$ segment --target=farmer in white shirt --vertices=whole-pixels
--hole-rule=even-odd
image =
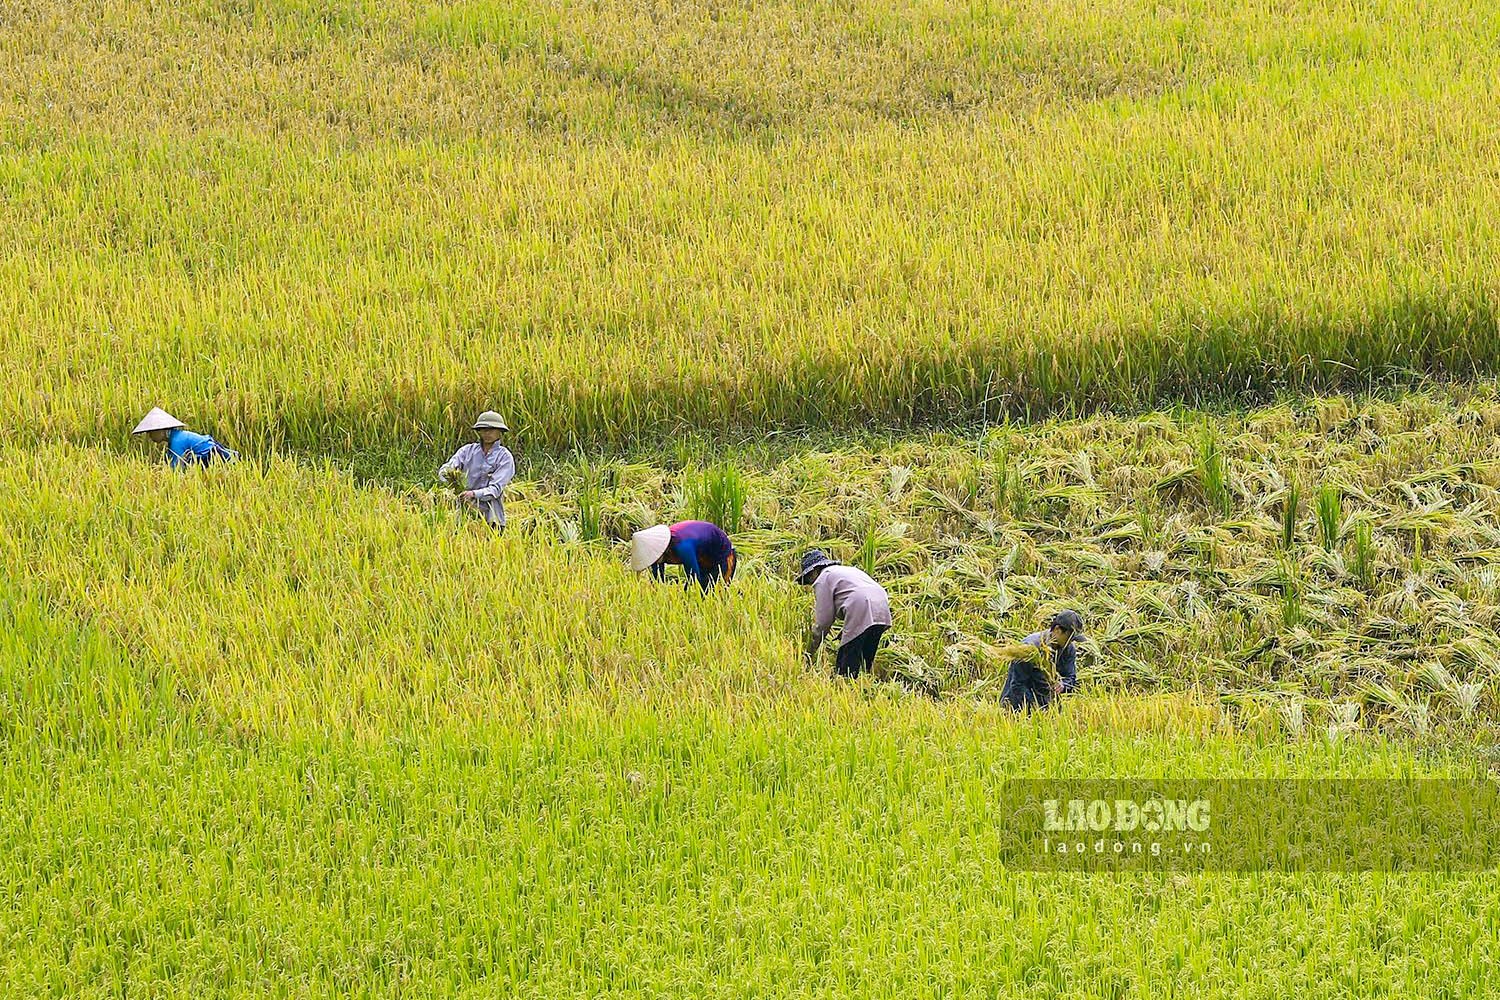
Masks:
[[[888,596],[885,590],[861,569],[837,563],[820,550],[813,549],[804,555],[797,582],[814,587],[814,620],[806,651],[809,660],[816,653],[836,621],[843,620],[835,671],[836,676],[856,677],[863,671],[872,669],[882,638],[892,622]]]
[[[502,495],[503,490],[515,477],[515,463],[512,454],[498,439],[509,430],[499,413],[485,410],[472,425],[480,442],[465,444],[438,471],[438,478],[445,483],[453,482],[455,476],[462,473],[460,500],[475,505],[490,526],[502,530],[506,524]]]

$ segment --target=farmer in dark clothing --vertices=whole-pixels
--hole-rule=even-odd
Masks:
[[[1082,628],[1081,618],[1076,611],[1063,611],[1053,617],[1048,630],[1034,633],[1023,640],[1025,644],[1036,647],[1055,669],[1056,683],[1044,663],[1033,660],[1012,662],[1002,693],[1002,701],[1015,710],[1047,709],[1054,696],[1075,691],[1077,684],[1076,649],[1075,640]]]
[[[632,540],[632,569],[639,573],[649,568],[654,579],[664,580],[666,565],[683,565],[688,586],[696,580],[705,592],[722,578],[726,583],[732,581],[737,561],[737,555],[729,536],[717,526],[709,522],[689,520],[668,526],[658,525],[635,533]]]
[[[797,582],[814,588],[814,619],[806,651],[809,660],[815,654],[836,621],[843,620],[835,671],[836,676],[853,677],[872,669],[882,638],[892,621],[888,595],[882,587],[859,568],[838,564],[821,551],[814,549],[804,555]]]

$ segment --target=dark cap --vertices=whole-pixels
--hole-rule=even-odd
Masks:
[[[1070,633],[1076,633],[1082,630],[1083,625],[1081,617],[1078,612],[1071,610],[1065,610],[1054,615],[1050,622],[1050,627],[1057,627],[1062,628]]]
[[[827,566],[837,564],[826,553],[818,549],[812,549],[805,553],[802,559],[802,566],[797,578],[798,583],[805,583],[810,575],[819,569]]]

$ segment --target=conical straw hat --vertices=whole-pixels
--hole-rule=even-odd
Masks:
[[[157,430],[164,430],[182,428],[186,425],[159,407],[155,407],[142,419],[132,432],[132,434],[139,434]]]
[[[631,567],[634,572],[641,572],[651,567],[667,549],[671,541],[670,527],[664,525],[657,525],[634,533],[632,539]]]

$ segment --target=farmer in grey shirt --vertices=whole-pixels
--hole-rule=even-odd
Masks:
[[[499,414],[493,411],[484,411],[473,425],[480,442],[462,445],[439,470],[438,477],[442,482],[453,482],[458,476],[462,490],[459,494],[461,501],[475,506],[489,525],[497,529],[504,529],[505,515],[502,496],[503,490],[514,478],[516,470],[513,455],[499,440],[509,429]]]
[[[820,550],[813,549],[804,555],[797,582],[814,588],[814,620],[806,652],[809,659],[816,653],[836,621],[843,620],[835,672],[836,676],[853,677],[872,668],[880,643],[892,620],[888,596],[885,590],[861,569],[837,563]]]

